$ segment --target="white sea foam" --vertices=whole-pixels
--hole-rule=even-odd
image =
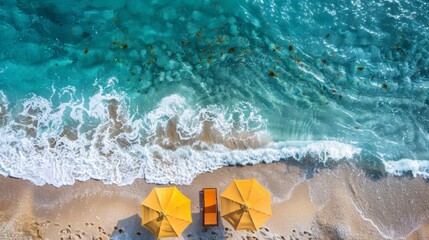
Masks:
[[[385,171],[393,175],[400,176],[407,173],[411,173],[415,178],[418,175],[422,176],[423,178],[428,179],[429,177],[429,160],[420,160],[404,159],[400,159],[402,160],[394,161],[384,161],[383,164],[384,162]]]
[[[193,178],[204,172],[209,172],[224,166],[266,163],[289,159],[299,160],[309,157],[322,162],[352,158],[361,151],[354,146],[334,141],[296,142],[270,142],[266,127],[266,120],[259,114],[257,109],[244,101],[230,107],[214,105],[202,107],[188,104],[185,98],[179,95],[173,95],[163,98],[154,109],[146,113],[130,112],[129,101],[124,93],[114,91],[108,86],[115,83],[116,79],[110,79],[107,86],[88,99],[80,98],[73,87],[64,88],[56,91],[49,99],[34,95],[23,101],[14,109],[14,117],[9,117],[0,129],[0,174],[29,180],[38,185],[49,184],[57,186],[73,184],[77,180],[82,182],[91,178],[121,185],[129,184],[138,178],[143,178],[150,182],[164,184],[190,184]],[[2,105],[7,107],[7,99],[2,99]]]

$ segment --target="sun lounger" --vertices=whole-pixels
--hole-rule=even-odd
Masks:
[[[203,206],[204,204],[203,211],[203,226],[206,227],[214,226],[218,226],[218,217],[217,196],[217,189],[215,188],[204,188],[203,191]]]

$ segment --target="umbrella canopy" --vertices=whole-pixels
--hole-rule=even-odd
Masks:
[[[191,212],[191,201],[185,196],[175,187],[169,187],[165,188],[154,188],[142,203],[142,226],[144,227],[154,234],[157,238],[168,237],[178,237],[192,221]]]
[[[246,180],[234,180],[220,196],[221,202],[221,215],[226,220],[237,230],[256,230],[272,215],[271,204],[271,194],[256,181],[256,179],[248,179]]]

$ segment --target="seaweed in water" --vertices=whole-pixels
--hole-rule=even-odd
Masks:
[[[119,47],[122,49],[127,49],[128,48],[128,44],[126,43],[123,44]]]
[[[227,52],[228,54],[233,53],[236,49],[236,47],[232,47],[230,48],[229,48]]]

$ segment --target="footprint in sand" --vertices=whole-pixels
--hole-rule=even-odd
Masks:
[[[71,230],[69,229],[64,229],[60,230],[60,233],[63,234],[67,234],[71,233]]]
[[[98,231],[100,232],[104,232],[104,229],[102,227],[98,227]]]
[[[37,228],[37,237],[41,239],[43,239],[42,235],[39,228],[38,230]]]

